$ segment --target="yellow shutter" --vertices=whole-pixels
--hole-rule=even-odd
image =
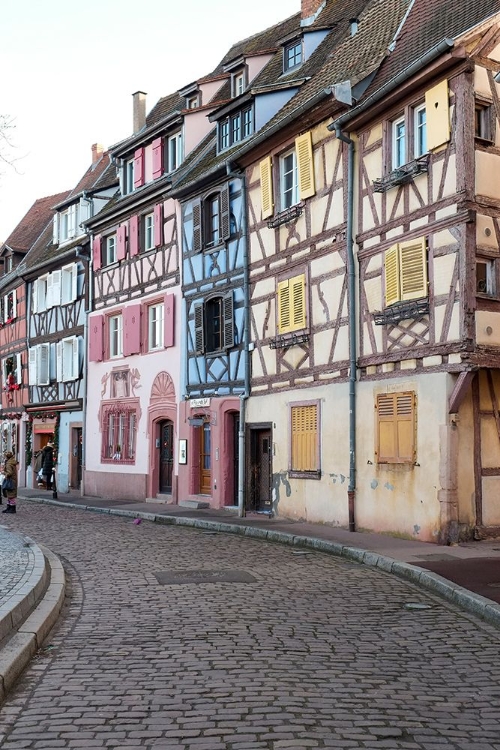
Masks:
[[[291,326],[290,309],[290,293],[289,280],[278,282],[278,331],[280,334],[289,331]]]
[[[413,462],[414,458],[414,393],[399,393],[395,394],[396,400],[396,425],[397,457],[400,462]]]
[[[385,252],[385,306],[389,306],[400,300],[399,269],[398,256],[399,245],[394,245]]]
[[[291,428],[292,432],[291,451],[291,469],[295,471],[319,471],[318,450],[318,406],[314,404],[310,405],[299,406],[291,408]]]
[[[272,215],[274,207],[273,200],[272,168],[272,161],[270,156],[260,162],[261,195],[262,207],[262,218],[264,219]]]
[[[425,96],[427,148],[433,150],[446,143],[450,140],[450,121],[449,104],[448,81],[444,80],[426,92]]]
[[[377,443],[376,450],[378,463],[413,463],[415,447],[415,394],[411,392],[389,394],[379,394],[376,401],[377,417]]]
[[[297,158],[298,173],[299,195],[301,200],[311,197],[315,194],[315,186],[314,167],[312,145],[311,132],[308,132],[296,138],[295,143]]]
[[[427,261],[426,242],[425,238],[419,238],[412,241],[400,243],[399,247],[400,279],[400,294],[401,300],[408,300],[426,297],[428,293],[427,280]]]
[[[290,330],[294,331],[302,329],[306,327],[306,315],[305,292],[305,274],[289,279],[290,286],[291,320],[291,326]]]

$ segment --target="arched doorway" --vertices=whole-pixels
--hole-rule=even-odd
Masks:
[[[170,420],[165,420],[160,423],[160,445],[161,449],[160,454],[159,494],[172,494],[173,462],[173,454],[174,432],[173,422]]]

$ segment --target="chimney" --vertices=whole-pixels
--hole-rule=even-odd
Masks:
[[[104,148],[102,144],[96,143],[94,144],[93,144],[91,148],[92,152],[92,165],[96,164],[99,160],[104,152]]]
[[[314,20],[326,3],[325,0],[301,0],[301,15],[302,21],[310,19]]]
[[[146,92],[138,91],[133,94],[133,134],[138,133],[145,126],[146,120]]]

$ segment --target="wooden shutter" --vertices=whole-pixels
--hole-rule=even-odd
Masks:
[[[141,350],[141,304],[133,304],[123,309],[123,323],[124,327],[123,344],[123,356],[129,356],[135,354],[139,354]]]
[[[92,246],[93,262],[93,266],[94,270],[98,270],[101,268],[102,260],[101,248],[102,244],[102,239],[101,235],[96,235],[93,239]]]
[[[378,463],[413,463],[415,447],[415,394],[411,392],[379,394],[376,401],[377,416],[377,446],[376,450]]]
[[[201,251],[202,247],[202,216],[201,199],[195,199],[192,205],[193,227],[193,251],[197,252]]]
[[[104,316],[101,314],[90,317],[89,322],[89,361],[103,361],[104,337],[103,333]]]
[[[233,298],[233,293],[232,291],[223,296],[223,347],[227,349],[234,346],[234,321]]]
[[[230,188],[229,184],[226,184],[221,191],[220,196],[220,215],[221,237],[223,241],[229,239],[231,231],[230,228]]]
[[[444,80],[427,91],[425,95],[426,121],[426,128],[427,146],[428,150],[433,150],[446,143],[450,140],[450,121],[449,102],[448,81]]]
[[[127,227],[127,223],[126,223],[119,226],[117,230],[117,260],[120,261],[125,259],[126,255],[126,249]]]
[[[419,238],[415,240],[406,242],[399,243],[399,262],[400,288],[401,300],[407,300],[416,299],[427,296],[428,292],[427,281],[427,261],[426,242],[425,238]]]
[[[74,336],[72,340],[72,379],[78,379],[80,372],[80,337]]]
[[[22,383],[22,360],[21,353],[17,352],[15,356],[16,358],[16,383],[19,385],[23,384]]]
[[[65,377],[66,373],[64,371],[63,342],[59,341],[56,345],[56,378],[57,382],[62,382],[68,378]]]
[[[153,179],[156,179],[162,176],[164,170],[163,165],[163,141],[161,137],[154,139],[152,145],[153,169]]]
[[[196,303],[194,306],[194,336],[195,352],[199,354],[204,352],[204,324],[203,303]]]
[[[272,215],[274,210],[273,197],[272,168],[272,162],[271,157],[267,157],[260,162],[261,197],[262,207],[262,218],[264,219]]]
[[[145,182],[144,157],[144,149],[143,147],[136,150],[134,154],[134,188],[141,187]]]
[[[39,280],[35,279],[32,284],[31,289],[31,294],[32,310],[33,314],[38,312],[38,298],[39,290],[38,292]]]
[[[175,295],[171,293],[165,295],[164,306],[164,344],[165,348],[171,347],[175,345]]]
[[[399,245],[394,245],[385,251],[385,306],[389,306],[401,300],[400,299],[399,266]]]
[[[308,132],[295,139],[295,144],[297,159],[298,174],[299,196],[301,200],[311,197],[315,194],[315,181],[311,132]]]
[[[46,309],[50,308],[54,306],[53,283],[54,279],[53,274],[48,274],[46,282]]]
[[[163,243],[163,204],[156,204],[154,207],[154,247],[160,247]]]
[[[75,301],[77,297],[78,291],[78,266],[75,262],[72,266],[70,271],[71,275],[70,301]]]
[[[78,208],[78,221],[79,231],[76,233],[81,234],[85,231],[82,225],[84,222],[90,218],[90,200],[83,197],[80,197]]]
[[[53,216],[53,237],[52,241],[54,245],[58,243],[59,235],[59,214],[56,212]]]
[[[29,385],[34,386],[37,381],[37,346],[28,349],[28,377]]]
[[[61,280],[62,274],[61,270],[56,270],[51,274],[52,280],[52,293],[51,302],[52,306],[59,306],[61,302]]]
[[[278,331],[280,334],[289,331],[291,326],[290,305],[290,293],[289,280],[278,282]]]
[[[129,242],[130,256],[132,257],[136,256],[139,252],[140,247],[139,234],[139,228],[140,226],[139,217],[137,215],[130,217],[130,233]]]
[[[306,327],[306,314],[305,291],[305,275],[302,274],[298,276],[290,279],[291,328],[291,330],[299,330]]]
[[[39,385],[48,385],[50,382],[50,344],[40,344],[37,348],[37,381]]]
[[[16,319],[17,313],[17,290],[15,289],[11,292],[12,298],[12,317]]]
[[[291,470],[298,471],[319,471],[318,408],[317,404],[291,407]]]

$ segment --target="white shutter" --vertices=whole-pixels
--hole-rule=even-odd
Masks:
[[[49,383],[56,380],[56,344],[55,342],[48,345],[49,347],[49,373],[48,380],[49,378]]]
[[[61,270],[56,270],[51,274],[52,278],[52,306],[57,306],[61,304],[61,278],[62,274]]]
[[[6,366],[7,362],[7,358],[2,358],[1,361],[1,384],[0,384],[2,387],[6,385],[7,381],[7,371]]]
[[[18,385],[22,385],[22,366],[21,353],[16,353],[16,381]]]
[[[17,311],[17,289],[14,289],[11,294],[12,294],[12,317],[16,319]]]
[[[3,323],[5,323],[9,316],[9,307],[8,303],[9,299],[9,295],[8,294],[4,296],[3,303],[4,308],[3,313]]]
[[[72,302],[76,300],[77,296],[77,290],[78,270],[78,266],[76,263],[71,266],[71,282],[70,301]]]
[[[39,344],[37,348],[37,381],[39,385],[48,385],[50,382],[50,344]]]
[[[35,385],[37,381],[37,347],[33,347],[28,349],[28,375],[29,385]]]
[[[63,363],[63,342],[57,342],[56,347],[56,379],[58,383],[62,382],[64,380]]]
[[[58,243],[59,235],[59,214],[56,212],[53,217],[53,244],[57,244]]]
[[[85,230],[83,226],[81,226],[86,220],[90,218],[90,205],[89,201],[81,196],[79,206],[79,216],[80,232],[78,233],[83,233]]]
[[[45,309],[49,309],[54,305],[53,298],[53,274],[48,274],[46,281],[46,290]]]
[[[72,379],[74,380],[79,377],[79,365],[80,337],[74,336],[72,343]]]
[[[31,292],[32,310],[33,314],[38,312],[38,292],[39,280],[35,279],[31,286]]]

